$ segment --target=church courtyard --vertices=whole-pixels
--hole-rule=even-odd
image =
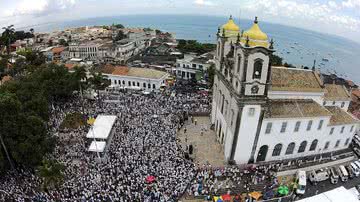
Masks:
[[[189,156],[194,159],[194,163],[197,163],[198,165],[209,164],[214,167],[220,167],[225,165],[223,146],[216,140],[216,135],[214,131],[210,129],[210,121],[209,117],[205,116],[193,117],[193,123],[190,117],[188,121],[185,121],[184,125],[178,133],[177,136],[180,139],[182,148],[186,148],[186,145],[193,145],[193,154]],[[184,134],[185,128],[186,132]]]

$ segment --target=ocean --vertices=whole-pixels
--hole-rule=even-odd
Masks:
[[[264,32],[275,41],[275,46],[276,54],[284,58],[285,61],[299,67],[304,66],[312,67],[315,59],[316,61],[316,66],[322,73],[334,73],[346,79],[351,79],[360,85],[360,44],[350,40],[329,34],[325,34],[288,26],[264,22],[260,20],[259,25]],[[168,32],[175,33],[176,39],[191,39],[206,43],[216,43],[216,38],[217,28],[227,22],[228,18],[215,16],[166,15],[127,15],[125,16],[101,17],[61,22],[54,22],[31,26],[37,32],[46,32],[66,29],[64,28],[97,25],[110,25],[113,23],[119,23],[131,27],[148,27]],[[244,19],[240,20],[236,19],[235,20],[242,30],[246,30],[252,25],[253,21]]]

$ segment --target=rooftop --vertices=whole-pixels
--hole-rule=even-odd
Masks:
[[[331,116],[332,114],[327,110],[323,107],[314,101],[312,100],[297,100],[293,99],[295,100],[270,100],[270,106],[265,116],[267,118],[289,118],[310,117]]]
[[[324,100],[327,101],[335,101],[339,100],[344,101],[349,101],[351,100],[350,95],[347,91],[344,86],[340,85],[332,84],[325,84],[325,91]]]
[[[56,54],[63,52],[65,49],[65,47],[56,47],[52,49],[52,51],[55,55]]]
[[[338,107],[332,106],[325,106],[326,109],[332,113],[332,115],[330,121],[330,125],[340,125],[357,123],[360,122],[357,120],[351,115],[345,111]]]
[[[130,68],[126,66],[117,66],[107,65],[102,68],[102,72],[106,74],[109,74],[123,76],[128,76],[144,78],[155,79],[159,79],[166,75],[166,72],[164,72],[152,69],[146,68],[138,68],[132,67]]]
[[[308,70],[299,69],[282,67],[272,67],[271,74],[271,83],[272,81],[271,90],[274,91],[285,91],[306,92],[323,92],[321,80],[319,76],[315,72]]]

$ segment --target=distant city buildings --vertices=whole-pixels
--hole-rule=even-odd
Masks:
[[[207,71],[210,66],[214,64],[213,57],[214,59],[214,57],[213,53],[207,53],[200,56],[190,55],[191,54],[186,54],[183,59],[178,59],[177,58],[175,67],[176,66],[173,71],[177,78],[179,78],[187,80],[196,79],[196,74],[200,77],[204,77],[204,74],[208,72]]]

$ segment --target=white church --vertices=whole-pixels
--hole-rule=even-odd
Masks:
[[[331,84],[323,84],[319,71],[270,66],[270,55],[274,52],[272,39],[270,42],[267,35],[261,31],[257,18],[249,30],[242,32],[230,16],[230,20],[217,31],[217,47],[215,59],[216,65],[216,74],[214,79],[211,121],[214,125],[218,140],[223,146],[226,160],[241,164],[268,162],[283,160],[299,159],[310,156],[340,152],[348,148],[359,123],[357,119],[347,112],[351,100],[349,92],[342,86]]]

